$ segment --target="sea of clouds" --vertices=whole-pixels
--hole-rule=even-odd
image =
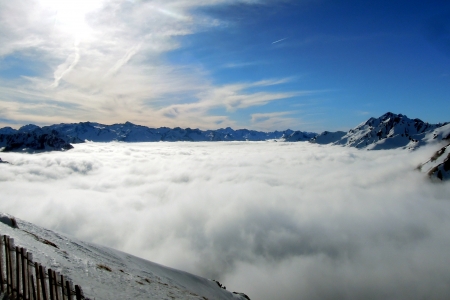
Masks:
[[[12,164],[0,164],[0,211],[57,231],[125,251],[155,262],[221,281],[229,290],[244,292],[254,299],[444,299],[450,295],[450,183],[432,182],[414,167],[427,160],[436,149],[425,148],[410,152],[403,150],[367,151],[335,146],[323,146],[306,143],[246,142],[181,143],[80,143],[68,152],[33,154],[1,153],[1,158]]]

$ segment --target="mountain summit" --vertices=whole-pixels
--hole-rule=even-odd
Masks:
[[[450,137],[450,124],[446,123],[436,124],[431,124],[418,119],[411,119],[404,115],[389,112],[378,118],[371,118],[350,130],[345,134],[338,132],[331,133],[325,132],[314,138],[312,142],[323,144],[331,144],[370,150],[393,149],[399,148],[408,149],[414,149],[439,137],[445,139]],[[325,139],[326,135],[334,137],[336,139]]]

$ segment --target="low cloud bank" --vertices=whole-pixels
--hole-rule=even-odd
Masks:
[[[424,148],[411,153],[404,151],[362,151],[340,147],[312,145],[308,143],[277,143],[271,142],[233,143],[144,143],[138,144],[110,143],[106,144],[90,143],[77,145],[70,152],[33,155],[10,153],[1,156],[12,164],[0,165],[1,211],[40,225],[131,253],[153,261],[221,281],[228,289],[244,292],[254,299],[443,299],[450,294],[450,258],[448,254],[450,243],[450,183],[432,183],[414,168],[420,163],[427,160],[434,149]]]

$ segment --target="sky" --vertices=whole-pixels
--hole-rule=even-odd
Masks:
[[[193,143],[78,143],[71,151],[34,154],[3,153],[1,158],[12,164],[0,164],[0,211],[29,222],[91,242],[111,247],[157,263],[219,281],[231,291],[245,292],[251,299],[321,299],[447,299],[450,292],[450,258],[448,251],[450,244],[450,182],[433,182],[422,172],[416,171],[416,166],[430,158],[437,146],[425,146],[412,152],[401,150],[363,151],[352,148],[305,143],[245,142]]]
[[[227,127],[269,131],[290,129],[316,132],[350,129],[371,117],[377,117],[389,111],[433,123],[449,121],[450,100],[450,2],[443,0],[420,1],[400,0],[396,1],[268,0],[122,0],[15,0],[0,0],[0,126],[18,127],[30,123],[41,125],[90,121],[107,124],[131,122],[152,127],[173,127],[215,129]]]

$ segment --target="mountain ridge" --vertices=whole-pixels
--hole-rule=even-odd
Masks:
[[[25,149],[32,151],[67,150],[73,147],[69,144],[82,143],[86,141],[101,142],[173,142],[184,141],[188,142],[223,141],[257,141],[278,140],[288,142],[307,141],[324,145],[328,144],[372,150],[394,149],[399,148],[413,150],[425,144],[439,140],[450,139],[450,123],[431,124],[417,118],[411,119],[405,115],[388,112],[377,118],[372,117],[346,132],[342,131],[331,132],[325,131],[319,134],[311,132],[290,130],[266,132],[246,129],[239,129],[235,130],[229,127],[212,130],[204,130],[178,127],[172,128],[164,127],[152,128],[127,122],[109,125],[93,122],[63,123],[40,127],[33,124],[26,125],[17,130],[10,127],[0,128],[0,147],[5,147],[3,151],[21,151]],[[32,142],[33,138],[41,142]]]

